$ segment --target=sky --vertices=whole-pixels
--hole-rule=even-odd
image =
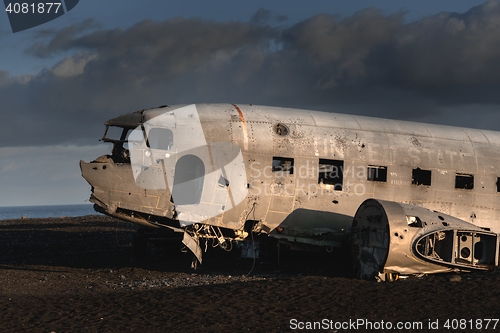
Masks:
[[[80,159],[89,161],[110,151],[110,144],[100,142],[106,120],[136,110],[163,105],[202,103],[246,103],[309,109],[495,130],[500,130],[500,1],[408,1],[402,0],[360,1],[320,0],[306,1],[152,0],[112,0],[100,1],[80,0],[77,6],[61,17],[32,29],[12,33],[6,13],[0,15],[0,95],[3,124],[0,134],[0,206],[47,205],[85,203],[90,195],[90,187],[81,176],[78,164]]]

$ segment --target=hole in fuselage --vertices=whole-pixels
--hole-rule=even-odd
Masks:
[[[484,243],[482,242],[478,242],[474,244],[474,259],[480,260],[483,258],[484,250]]]
[[[466,258],[468,258],[470,256],[471,252],[469,248],[467,247],[465,247],[461,249],[460,253],[461,257]]]

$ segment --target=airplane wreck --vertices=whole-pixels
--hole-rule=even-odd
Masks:
[[[79,161],[82,175],[92,187],[90,199],[96,211],[153,229],[160,229],[179,234],[183,244],[192,251],[200,264],[207,240],[227,250],[237,246],[245,257],[257,257],[259,243],[253,236],[271,238],[290,249],[330,251],[343,246],[350,246],[358,277],[366,279],[392,279],[400,275],[425,274],[458,271],[488,270],[498,266],[500,221],[500,133],[488,131],[313,111],[250,105],[220,104],[197,104],[178,106],[166,106],[134,112],[108,120],[102,141],[112,143],[111,153],[89,162]]]

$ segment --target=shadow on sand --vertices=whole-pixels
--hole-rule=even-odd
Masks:
[[[51,270],[46,266],[90,269],[136,267],[150,270],[193,273],[191,266],[193,255],[188,251],[183,253],[181,243],[167,248],[160,244],[149,242],[146,255],[139,256],[134,255],[134,236],[137,231],[136,225],[124,222],[104,216],[92,216],[56,218],[6,220],[0,222],[0,265],[12,269]],[[336,249],[333,253],[319,252],[315,253],[291,251],[277,251],[276,244],[272,244],[268,255],[261,259],[254,259],[241,258],[238,249],[228,252],[215,248],[208,244],[208,251],[204,253],[203,264],[197,266],[196,273],[214,273],[265,275],[298,274],[352,277],[350,253],[345,249]]]

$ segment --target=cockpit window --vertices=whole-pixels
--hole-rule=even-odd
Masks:
[[[168,150],[172,149],[173,143],[173,134],[170,129],[162,128],[151,128],[148,134],[148,146],[153,149]]]
[[[124,140],[126,135],[127,135],[128,130],[129,129],[120,127],[112,126],[108,126],[103,137],[103,141],[107,142],[111,142],[122,141]]]
[[[144,135],[142,131],[143,130],[139,130],[136,129],[132,130],[127,133],[126,141],[123,146],[127,149],[133,149],[135,145],[135,147],[140,147],[144,139]]]

